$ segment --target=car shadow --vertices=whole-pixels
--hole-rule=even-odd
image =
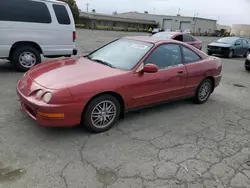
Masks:
[[[5,73],[14,72],[18,72],[16,68],[14,67],[10,61],[0,59],[0,73],[4,73],[7,72]]]
[[[174,101],[167,102],[156,104],[151,106],[143,107],[145,108],[136,109],[132,111],[128,111],[125,115],[123,119],[123,121],[126,121],[126,119],[135,118],[139,115],[148,116],[155,114],[159,114],[161,112],[165,112],[172,111],[172,110],[180,108],[184,106],[191,105],[193,104],[194,105],[192,100],[191,98],[187,98],[187,99],[174,100]]]

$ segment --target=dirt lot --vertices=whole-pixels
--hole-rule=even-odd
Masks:
[[[180,101],[128,114],[111,131],[100,134],[89,134],[83,128],[61,129],[40,127],[20,110],[15,91],[15,84],[22,74],[17,72],[10,64],[3,61],[0,62],[0,167],[0,188],[112,188],[250,188],[250,182],[250,73],[244,70],[244,58],[235,58],[233,59],[223,59],[223,77],[221,85],[213,94],[208,102],[203,105],[195,105],[189,100]],[[104,31],[77,30],[78,39],[77,45],[80,50],[79,55],[92,50],[118,37],[129,35],[146,35],[141,33],[131,33]],[[213,38],[200,37],[205,47]]]

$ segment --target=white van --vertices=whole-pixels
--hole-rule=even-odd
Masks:
[[[75,25],[72,13],[68,5],[63,2],[51,0],[0,0],[0,58],[5,58],[10,60],[16,67],[18,69],[22,71],[27,71],[36,64],[41,63],[41,55],[49,58],[54,57],[77,55],[77,51],[75,47],[76,34],[75,29]]]

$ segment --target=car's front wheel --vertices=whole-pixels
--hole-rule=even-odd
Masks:
[[[227,57],[230,58],[232,58],[234,55],[234,51],[232,50],[231,49],[228,53]]]
[[[13,52],[11,60],[14,64],[17,69],[24,72],[27,71],[34,66],[39,63],[41,63],[41,57],[39,51],[34,48],[30,46],[21,46],[23,47],[19,47]]]
[[[250,54],[250,50],[248,50],[244,56],[245,57],[246,57]]]
[[[213,84],[211,80],[211,79],[206,78],[208,79],[203,80],[198,87],[195,95],[195,103],[202,104],[206,102],[209,98],[213,90]]]
[[[250,67],[246,67],[244,68],[248,71],[250,71]]]
[[[97,133],[104,132],[112,128],[119,119],[121,111],[121,106],[119,102],[114,96],[110,95],[102,95],[94,99],[89,103],[84,112],[82,119],[82,123],[86,128],[92,132]]]

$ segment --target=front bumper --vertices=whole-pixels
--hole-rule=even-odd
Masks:
[[[245,67],[250,68],[250,60],[246,59],[245,62]]]
[[[42,126],[59,127],[72,127],[80,124],[81,120],[81,117],[84,106],[81,102],[81,104],[77,103],[65,104],[47,104],[37,100],[31,97],[27,97],[23,95],[18,86],[20,82],[18,82],[16,90],[22,110],[38,123],[38,124]],[[62,114],[65,116],[61,118],[59,118],[51,117],[53,118],[45,117],[38,114]]]
[[[230,51],[230,49],[228,48],[207,48],[207,52],[213,54],[228,55],[228,54]]]

